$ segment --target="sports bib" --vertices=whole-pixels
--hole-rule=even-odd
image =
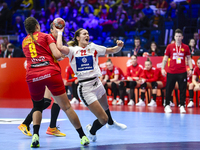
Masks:
[[[76,65],[77,71],[84,71],[93,70],[94,69],[93,62],[93,58],[90,54],[90,56],[76,57],[75,56],[76,61]]]
[[[181,58],[179,57],[176,58],[176,63],[179,64],[181,64]]]

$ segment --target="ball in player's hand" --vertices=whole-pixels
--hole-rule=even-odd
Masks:
[[[63,29],[61,28],[65,27],[65,21],[61,18],[56,18],[55,20],[54,18],[53,25],[58,29]]]

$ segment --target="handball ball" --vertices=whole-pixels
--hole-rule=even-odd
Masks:
[[[61,28],[65,27],[65,21],[61,18],[58,18],[54,19],[53,23],[56,28],[59,29],[63,29]]]
[[[148,52],[144,52],[143,55],[143,57],[149,57],[149,53]]]

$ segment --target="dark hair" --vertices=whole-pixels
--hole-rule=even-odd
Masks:
[[[78,46],[78,40],[75,38],[80,36],[80,31],[85,30],[82,28],[80,28],[75,32],[73,40],[68,42],[67,43],[68,46]]]
[[[108,60],[105,62],[109,62],[112,63],[111,59],[109,57]]]
[[[175,34],[178,33],[182,34],[183,36],[183,34],[182,30],[178,29],[176,29],[175,32]]]
[[[13,44],[9,44],[8,47],[8,49],[13,48],[11,49],[15,48]]]
[[[152,63],[149,57],[148,57],[146,61],[144,62],[150,62],[151,65]]]
[[[141,42],[140,38],[139,37],[135,37],[134,41],[137,40],[139,40]]]
[[[0,44],[2,45],[2,47],[6,48],[6,44],[4,43]]]
[[[156,47],[155,52],[157,56],[158,54],[159,49],[158,48],[156,42],[152,41],[150,45],[149,55],[150,54],[153,52],[151,48],[151,45],[154,44],[156,45]]]
[[[24,22],[25,29],[28,35],[29,33],[31,37],[39,46],[40,44],[34,39],[33,34],[34,33],[36,29],[36,25],[39,25],[38,21],[33,17],[28,17]]]

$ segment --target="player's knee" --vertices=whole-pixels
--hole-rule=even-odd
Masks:
[[[143,89],[145,89],[147,86],[146,81],[145,83],[141,84],[140,88]]]
[[[105,115],[101,117],[99,121],[102,125],[105,125],[108,121],[108,117],[109,116]]]
[[[65,112],[71,108],[71,106],[70,102],[69,102],[65,104],[60,106],[61,109]]]
[[[43,99],[39,101],[34,101],[33,99],[33,105],[34,113],[36,111],[40,111],[42,114],[42,112],[44,108],[44,97]]]
[[[135,88],[137,84],[136,81],[130,81],[130,89],[134,89]]]
[[[43,110],[49,107],[51,103],[51,99],[45,98],[44,99],[44,105]]]
[[[122,90],[124,89],[124,82],[121,81],[119,84],[119,89]]]
[[[152,89],[157,89],[158,84],[156,83],[158,82],[152,82],[151,85],[152,85]]]

